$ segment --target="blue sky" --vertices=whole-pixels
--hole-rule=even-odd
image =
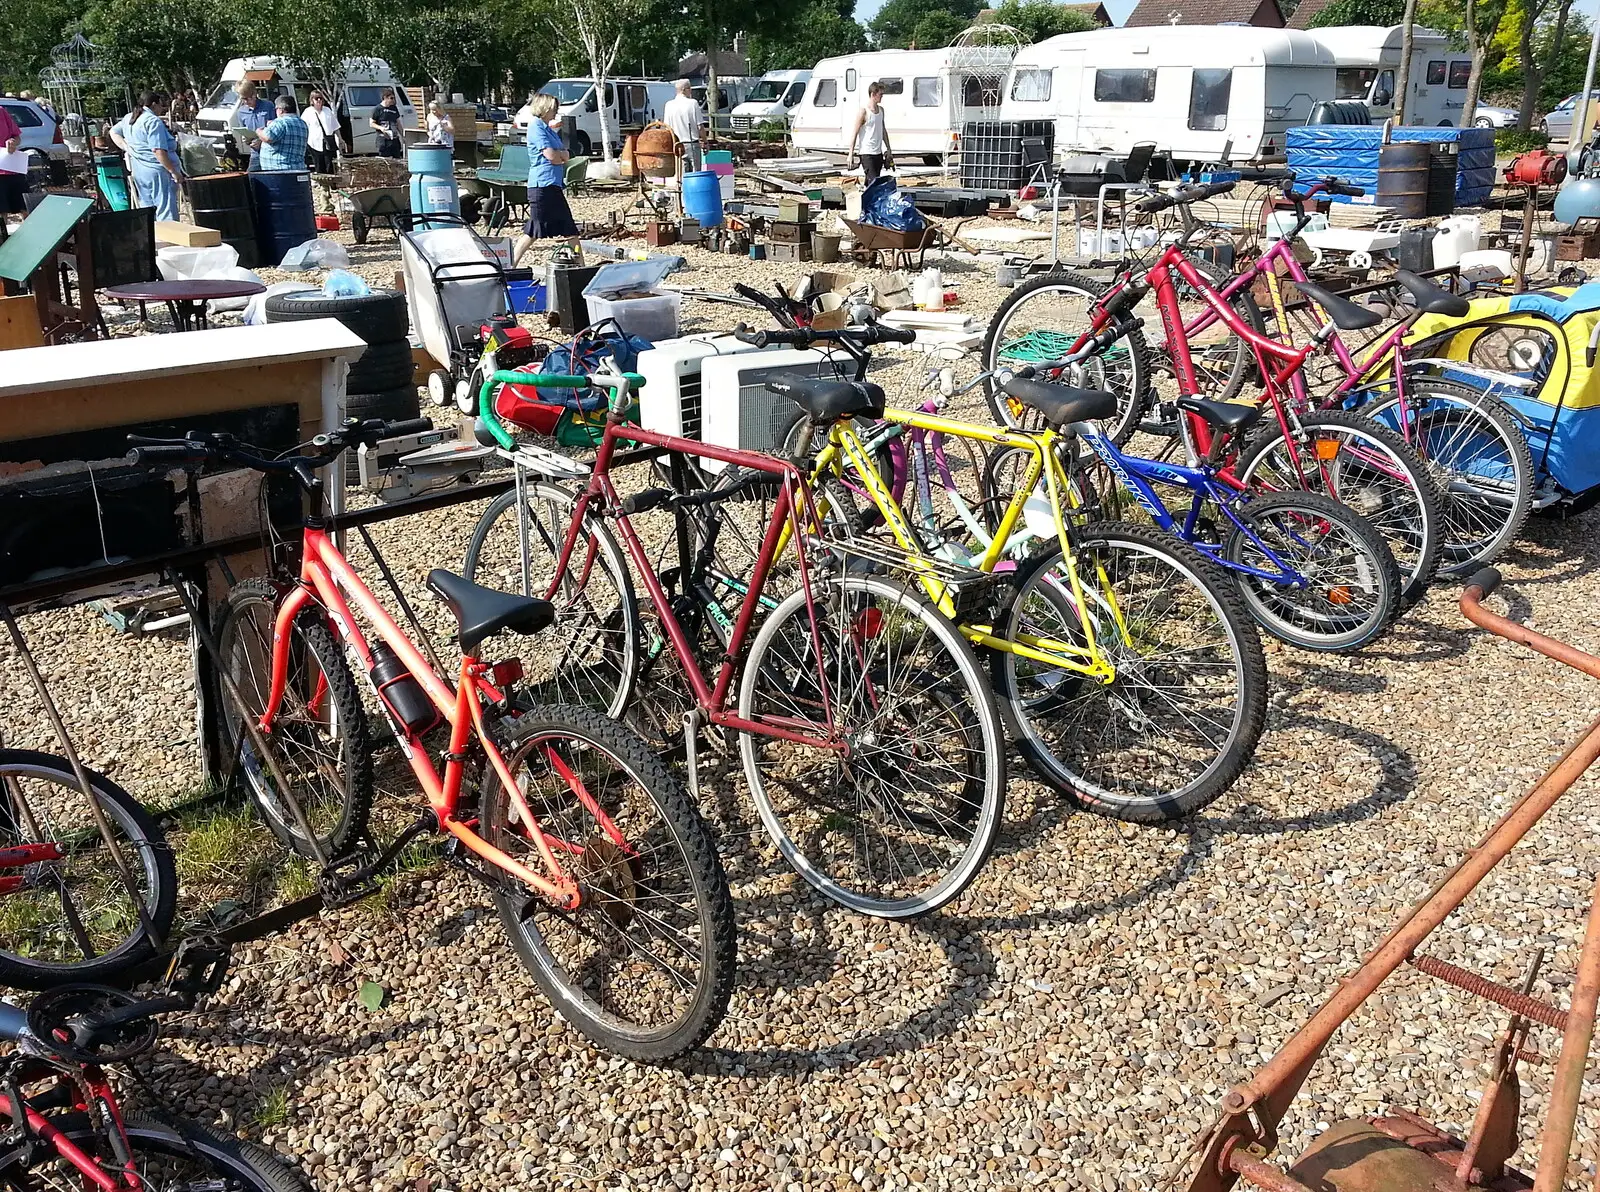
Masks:
[[[1135,6],[1137,0],[1105,0],[1107,9],[1113,20],[1120,23]],[[882,6],[884,0],[857,0],[855,12],[856,18],[867,24]]]

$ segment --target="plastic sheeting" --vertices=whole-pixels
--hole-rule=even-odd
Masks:
[[[1335,196],[1334,202],[1375,203],[1379,149],[1382,142],[1382,127],[1375,126],[1306,125],[1287,130],[1287,165],[1305,180],[1333,175],[1368,192],[1359,198]],[[1392,129],[1393,142],[1455,143],[1457,147],[1456,205],[1478,205],[1487,199],[1495,181],[1494,129],[1416,126]]]

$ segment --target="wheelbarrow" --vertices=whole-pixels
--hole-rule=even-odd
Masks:
[[[939,241],[939,227],[930,223],[917,232],[902,232],[845,219],[845,224],[855,238],[854,255],[872,267],[879,267],[883,256],[888,256],[888,269],[922,269],[926,250]]]
[[[397,218],[410,215],[409,190],[404,186],[384,186],[357,190],[340,190],[340,211],[348,216],[353,238],[356,244],[366,244],[371,226],[380,221],[398,237],[401,225]]]
[[[1201,1158],[1188,1186],[1191,1192],[1226,1192],[1240,1180],[1271,1192],[1464,1192],[1469,1189],[1560,1191],[1566,1176],[1600,989],[1600,883],[1593,894],[1575,982],[1566,1010],[1531,995],[1543,953],[1537,951],[1519,989],[1420,951],[1426,940],[1600,756],[1600,719],[1582,736],[1390,933],[1269,1063],[1223,1097],[1218,1120],[1194,1145]],[[1268,1161],[1278,1142],[1278,1126],[1338,1028],[1403,964],[1507,1009],[1511,1016],[1497,1043],[1491,1075],[1467,1139],[1455,1137],[1403,1108],[1375,1116],[1342,1120],[1321,1134],[1286,1167]],[[1518,1148],[1519,1063],[1542,1060],[1527,1044],[1535,1025],[1561,1033],[1533,1181],[1507,1164]],[[1475,625],[1599,679],[1600,659],[1489,611],[1480,603],[1500,584],[1500,573],[1486,568],[1472,577],[1459,600],[1462,613]]]

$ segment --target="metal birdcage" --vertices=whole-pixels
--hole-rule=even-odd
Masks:
[[[74,151],[83,152],[88,139],[121,113],[113,109],[119,104],[123,111],[131,108],[132,99],[126,79],[100,62],[95,45],[80,34],[53,49],[51,65],[41,73],[41,86],[61,122],[63,138]]]
[[[946,153],[945,168],[948,173],[955,168],[955,158],[968,150],[969,136],[981,142],[998,127],[1000,107],[1013,61],[1026,42],[1021,32],[1011,26],[984,21],[965,30],[950,44],[949,73],[960,97],[958,127],[963,132],[959,146]],[[995,146],[975,142],[970,148],[977,153],[992,152]]]

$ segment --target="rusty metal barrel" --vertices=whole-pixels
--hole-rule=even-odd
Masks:
[[[1431,146],[1426,142],[1403,142],[1380,145],[1376,205],[1391,209],[1392,217],[1412,219],[1426,217],[1429,183]]]
[[[638,172],[647,177],[672,177],[676,171],[676,139],[671,129],[665,123],[655,122],[646,126],[637,136],[635,146],[635,165]]]

